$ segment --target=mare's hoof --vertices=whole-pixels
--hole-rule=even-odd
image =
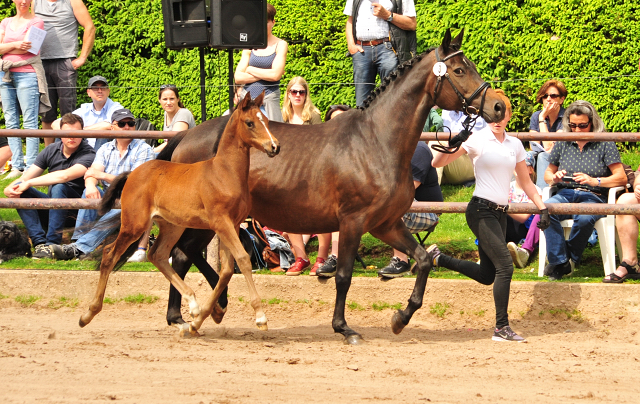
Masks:
[[[356,346],[359,345],[363,345],[365,342],[363,338],[358,334],[354,334],[347,336],[344,340],[344,344],[347,345],[352,345]]]
[[[405,324],[400,313],[400,311],[397,311],[393,316],[391,321],[391,325],[393,333],[397,335],[397,334],[401,333],[404,328],[407,324]]]

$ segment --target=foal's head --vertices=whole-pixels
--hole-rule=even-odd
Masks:
[[[264,92],[253,100],[248,92],[241,102],[239,103],[234,111],[225,131],[232,130],[239,136],[244,143],[259,150],[263,150],[269,157],[273,157],[279,153],[280,149],[279,142],[270,131],[268,127],[268,118],[264,115],[260,109],[264,96]]]

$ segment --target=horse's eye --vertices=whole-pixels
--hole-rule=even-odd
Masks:
[[[254,123],[251,121],[247,121],[246,123],[249,128],[253,128],[254,127]]]
[[[461,68],[456,68],[455,70],[454,68],[454,73],[456,74],[460,74],[459,75],[464,73],[464,70]]]

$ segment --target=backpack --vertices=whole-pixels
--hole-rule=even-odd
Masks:
[[[252,218],[247,218],[245,222],[248,228],[240,227],[240,239],[245,249],[251,258],[252,266],[259,269],[270,268],[274,268],[280,266],[280,255],[276,252],[271,250],[265,234],[260,223],[256,220]]]

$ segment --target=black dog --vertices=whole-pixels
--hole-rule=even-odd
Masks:
[[[30,244],[26,235],[25,235],[20,231],[15,223],[6,221],[0,221],[0,263],[18,257],[30,257],[32,256]]]

